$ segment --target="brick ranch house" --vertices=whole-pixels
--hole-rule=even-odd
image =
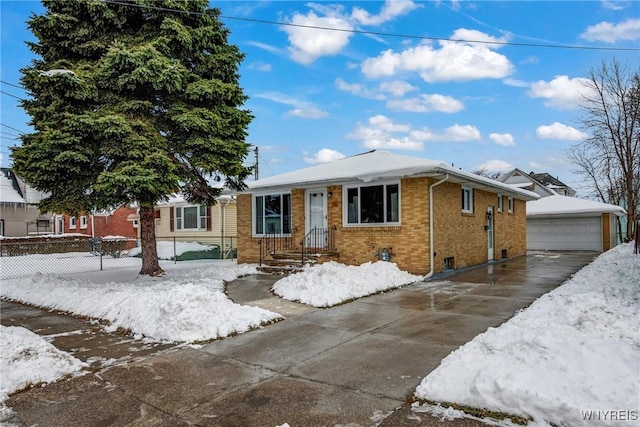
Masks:
[[[315,252],[330,252],[343,264],[356,265],[381,259],[394,261],[400,269],[416,274],[429,275],[451,269],[481,264],[497,259],[517,257],[526,253],[526,201],[538,199],[537,194],[460,170],[442,162],[373,150],[366,153],[249,183],[249,190],[238,195],[238,263],[256,263],[278,251],[301,252],[305,246]]]

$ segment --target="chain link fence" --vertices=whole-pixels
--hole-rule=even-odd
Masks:
[[[123,238],[112,239],[92,238],[88,236],[50,235],[36,237],[0,238],[0,279],[7,279],[28,277],[37,273],[46,274],[70,274],[141,266],[141,253],[140,248],[127,249],[138,244],[135,240]],[[183,235],[178,237],[157,238],[158,259],[177,261],[237,259],[237,237]]]
[[[27,277],[37,273],[48,274],[65,274],[121,268],[125,266],[140,266],[140,260],[126,256],[126,248],[132,245],[129,239],[94,239],[88,236],[53,236],[46,236],[15,238],[4,238],[0,240],[0,279]]]
[[[170,237],[157,237],[158,257],[161,259],[177,261],[201,260],[210,259],[237,259],[237,238],[234,236],[213,236],[191,235],[182,235]]]

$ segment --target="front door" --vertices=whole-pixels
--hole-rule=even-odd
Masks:
[[[64,217],[58,216],[56,219],[56,230],[55,234],[63,234],[64,232]]]
[[[305,245],[310,248],[326,249],[328,244],[327,215],[326,189],[310,189],[305,192],[306,205],[307,209],[306,216],[306,240]]]
[[[487,230],[488,248],[488,260],[490,261],[494,260],[494,228],[493,207],[488,205],[487,212],[487,221],[486,226]]]

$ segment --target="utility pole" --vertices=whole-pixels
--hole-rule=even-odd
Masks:
[[[254,150],[255,154],[255,161],[254,174],[254,178],[256,181],[259,180],[259,150],[257,146],[256,146]]]

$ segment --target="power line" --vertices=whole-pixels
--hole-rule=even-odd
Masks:
[[[13,134],[12,133],[4,132],[0,131],[0,134],[3,134],[8,136],[19,137],[19,135]]]
[[[422,36],[410,34],[392,33],[352,29],[347,29],[308,25],[251,18],[238,17],[220,14],[220,18],[241,21],[281,26],[322,30],[386,37],[406,38],[424,40],[457,42],[507,46],[532,47],[544,48],[586,50],[621,51],[640,51],[640,48],[629,48],[615,47],[549,44],[505,42],[481,40],[456,39],[441,37],[436,37]],[[155,6],[126,3],[114,0],[102,0],[106,3],[140,8],[199,16],[210,16],[205,13],[181,10]]]
[[[0,94],[1,93],[8,96],[15,98],[19,100],[23,101],[25,100],[19,97],[4,91],[0,90]]]
[[[25,134],[25,132],[0,122],[0,125],[13,130],[18,132],[20,134]]]
[[[7,82],[3,80],[0,80],[0,82],[6,85],[14,87],[20,89],[25,89],[21,86],[17,85]]]

